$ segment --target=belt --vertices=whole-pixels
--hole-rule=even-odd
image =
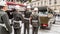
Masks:
[[[32,22],[38,22],[38,20],[32,20]]]
[[[20,21],[13,20],[13,22],[18,22]]]
[[[19,21],[13,20],[13,22],[16,22],[20,24],[21,27],[22,25],[22,21]]]
[[[29,20],[29,18],[25,18],[23,19]]]
[[[4,27],[4,29],[5,27],[8,32],[8,29],[5,24],[1,24],[0,22],[0,26]]]

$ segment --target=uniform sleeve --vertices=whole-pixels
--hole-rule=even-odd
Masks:
[[[38,26],[40,26],[40,19],[38,15]]]
[[[3,21],[5,24],[7,28],[10,33],[12,32],[12,29],[10,25],[9,19],[7,14],[4,14],[2,17]]]
[[[30,16],[30,24],[32,24],[32,13]]]
[[[22,22],[23,24],[24,22],[24,18],[22,14],[20,14],[19,17],[21,18]]]
[[[12,18],[11,21],[11,25],[12,27],[14,23],[13,22],[14,18]]]

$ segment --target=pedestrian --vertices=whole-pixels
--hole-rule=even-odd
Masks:
[[[14,34],[21,34],[21,25],[20,27],[21,23],[20,25],[21,21],[20,20],[24,21],[23,20],[23,17],[21,13],[19,12],[20,10],[19,11],[20,7],[18,4],[17,7],[16,5],[13,13],[13,20],[12,18],[13,22],[12,20],[13,23],[12,23],[14,30]],[[15,11],[15,9],[16,9],[16,10]]]
[[[27,9],[24,13],[25,17],[24,15],[25,19],[24,17],[24,34],[26,34],[26,30],[27,30],[27,34],[29,34],[29,20],[31,13],[31,7],[29,6],[27,6]]]
[[[34,10],[31,15],[30,18],[30,19],[32,26],[32,34],[38,34],[38,33],[39,21],[38,10],[38,8],[34,8]]]
[[[6,2],[4,1],[0,1],[0,34],[11,34],[12,33],[12,29],[10,25],[9,19],[7,13],[5,12],[6,10],[5,11],[7,4],[6,6]]]

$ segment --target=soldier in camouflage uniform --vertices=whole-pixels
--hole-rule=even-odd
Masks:
[[[31,23],[33,28],[32,27],[32,31],[33,29],[32,34],[38,34],[38,29],[39,25],[39,21],[38,17],[39,19],[38,12],[38,8],[34,8],[34,10],[31,15],[30,18]]]
[[[26,30],[27,30],[27,34],[29,34],[29,20],[31,13],[30,9],[31,11],[31,7],[29,6],[27,6],[27,11],[24,12],[25,17],[24,20],[24,34],[26,34]]]
[[[11,28],[8,16],[4,9],[6,8],[6,2],[2,1],[0,1],[0,34],[11,34],[12,32],[12,28]]]
[[[14,8],[16,9],[13,13],[13,17],[12,22],[14,30],[14,34],[21,34],[21,27],[20,24],[21,26],[20,22],[21,24],[20,20],[24,21],[23,20],[23,17],[21,13],[19,12],[20,10],[19,9],[20,7],[18,5]]]

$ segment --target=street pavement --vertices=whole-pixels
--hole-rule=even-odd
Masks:
[[[39,34],[60,34],[60,25],[54,24],[52,24],[51,30],[40,30],[39,28],[38,33]],[[21,34],[24,34],[24,28],[22,27],[24,27],[22,23],[22,25]],[[30,27],[30,34],[32,34],[32,27]],[[14,34],[14,31],[11,33]],[[12,28],[12,30],[13,30],[13,29]]]
[[[60,34],[60,25],[54,24],[52,24],[51,30],[39,30],[38,34]]]
[[[60,34],[60,24],[52,24],[52,26],[50,30],[43,30],[39,29],[38,32],[38,34]],[[22,22],[21,34],[24,34],[24,24]],[[32,26],[30,24],[30,34],[32,34]],[[12,29],[12,34],[14,34],[14,29]],[[12,28],[13,28],[13,27],[12,26]]]

